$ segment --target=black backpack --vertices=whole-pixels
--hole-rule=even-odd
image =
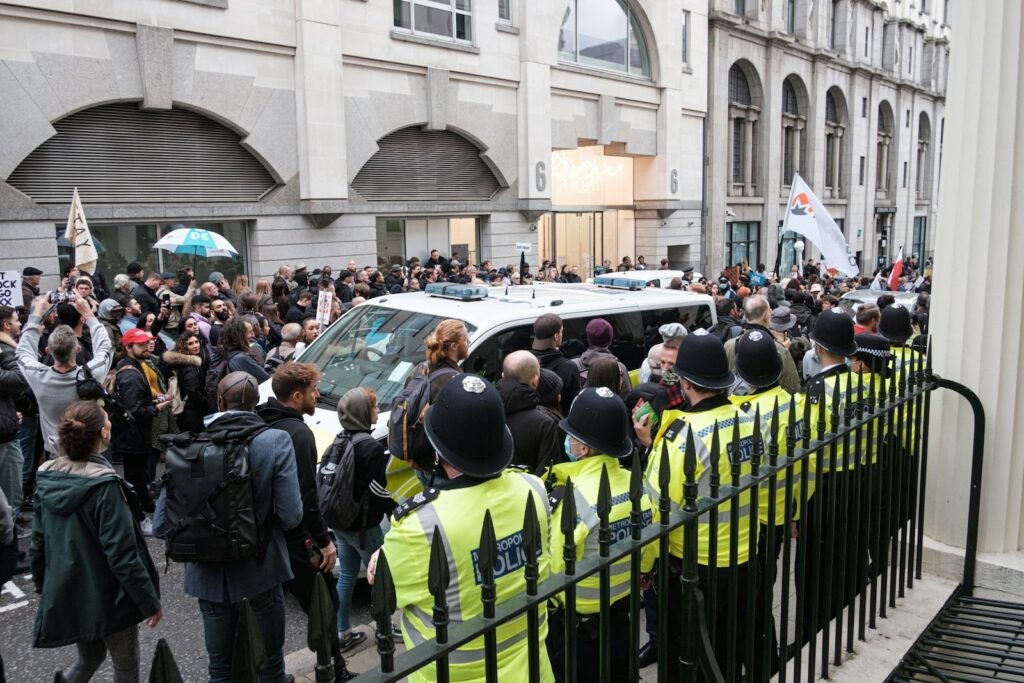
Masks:
[[[352,435],[339,434],[323,455],[316,476],[317,491],[321,514],[327,526],[334,529],[345,530],[351,528],[359,518],[365,498],[365,491],[357,493],[354,489],[354,446],[356,442],[373,438],[363,431]]]
[[[425,362],[416,367],[413,376],[405,387],[395,398],[392,404],[389,416],[389,450],[393,456],[406,461],[414,461],[422,465],[428,465],[432,468],[434,451],[427,438],[423,421],[430,404],[431,383],[434,378],[447,374],[456,375],[458,371],[450,367],[442,367],[430,373]]]
[[[165,506],[169,531],[165,534],[166,554],[170,560],[183,562],[231,563],[253,558],[262,560],[269,537],[270,514],[261,527],[256,517],[250,464],[249,445],[253,438],[270,427],[266,425],[258,425],[246,430],[229,433],[224,431],[204,432],[200,434],[185,433],[161,438],[167,445],[164,481],[166,492]]]

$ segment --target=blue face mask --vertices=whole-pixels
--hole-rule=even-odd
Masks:
[[[564,443],[564,451],[570,462],[576,462],[576,457],[572,454],[570,446],[570,436],[566,435]]]

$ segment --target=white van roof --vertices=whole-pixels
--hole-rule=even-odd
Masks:
[[[674,307],[705,306],[713,310],[713,301],[711,296],[684,291],[649,288],[634,291],[608,288],[587,284],[574,284],[540,283],[536,285],[525,285],[487,288],[487,296],[479,300],[468,301],[432,295],[421,292],[390,295],[369,300],[367,304],[464,320],[483,332],[489,331],[496,325],[517,320],[532,321],[542,314],[549,312],[562,316],[591,315],[597,310],[611,314],[624,311]]]

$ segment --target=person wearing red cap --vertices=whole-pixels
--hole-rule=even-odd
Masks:
[[[154,505],[148,492],[147,462],[151,447],[151,435],[154,418],[172,405],[170,397],[154,393],[146,376],[143,364],[149,355],[149,342],[154,338],[147,331],[133,327],[123,335],[122,342],[126,355],[116,366],[115,395],[122,409],[113,413],[111,447],[112,454],[119,456],[124,465],[125,479],[133,486],[141,508],[147,513],[153,513]]]

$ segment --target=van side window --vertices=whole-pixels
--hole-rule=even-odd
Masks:
[[[644,310],[641,314],[643,319],[644,337],[645,346],[647,350],[663,341],[658,330],[662,325],[674,322],[682,323],[690,332],[699,327],[707,329],[712,325],[709,306],[703,305],[691,305],[682,307]]]
[[[578,318],[563,318],[563,341],[561,349],[565,357],[572,358],[580,356],[588,347],[586,332],[586,325],[594,318],[603,318],[612,325],[614,336],[610,349],[615,356],[630,370],[638,368],[646,356],[644,345],[643,322],[639,312],[630,312],[610,315],[596,315]]]
[[[509,329],[492,335],[481,343],[469,356],[463,364],[464,371],[479,375],[493,383],[501,378],[503,358],[515,350],[528,350],[532,349],[533,333],[533,324],[528,324]]]

